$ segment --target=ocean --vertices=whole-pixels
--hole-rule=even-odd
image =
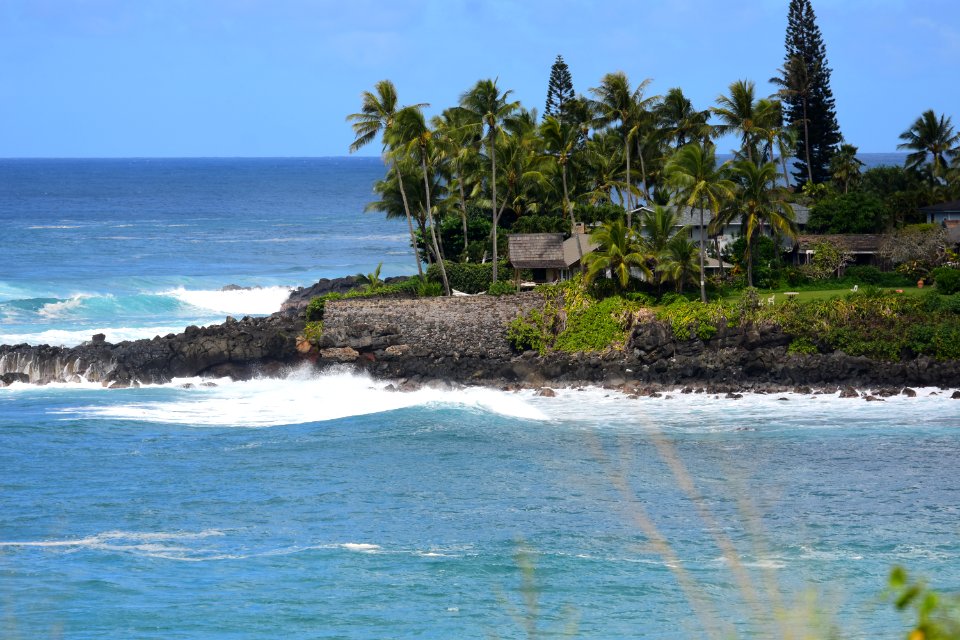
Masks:
[[[196,379],[120,391],[82,384],[0,388],[0,638],[519,638],[546,637],[620,638],[785,637],[785,630],[837,628],[843,638],[902,638],[906,623],[883,596],[889,569],[898,564],[944,591],[960,591],[960,403],[933,388],[873,403],[827,395],[747,395],[738,401],[696,393],[634,400],[604,389],[563,389],[553,398],[482,388],[390,392],[384,382],[346,371],[298,369],[283,378],[200,386]],[[5,249],[0,275],[0,342],[82,342],[94,331],[135,338],[275,309],[289,289],[325,277],[372,271],[381,260],[387,275],[413,272],[404,223],[361,212],[383,167],[376,158],[257,160],[0,160],[0,209]]]

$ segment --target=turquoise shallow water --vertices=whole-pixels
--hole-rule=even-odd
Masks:
[[[672,398],[632,400],[601,390],[561,391],[556,399],[484,389],[389,393],[382,382],[338,372],[295,372],[286,380],[113,390],[75,385],[0,388],[0,637],[8,638],[490,638],[527,638],[532,624],[542,637],[575,628],[581,638],[700,638],[702,617],[725,637],[781,637],[768,622],[778,607],[811,611],[811,593],[821,620],[837,622],[846,638],[897,638],[902,622],[880,598],[891,565],[903,564],[945,590],[960,590],[960,404],[943,394],[868,403],[823,396],[747,396],[741,401],[677,394]],[[375,160],[321,160],[61,161],[1,161],[0,204],[8,253],[0,274],[0,335],[84,337],[97,327],[146,331],[220,319],[228,312],[268,313],[288,287],[319,277],[370,270],[382,259],[389,273],[410,272],[401,226],[359,213],[381,168]],[[230,296],[218,288],[230,283],[266,287]]]
[[[897,637],[898,617],[878,600],[891,565],[902,563],[946,589],[960,589],[960,481],[955,466],[960,447],[956,402],[943,395],[874,403],[834,398],[749,396],[740,402],[693,395],[635,401],[600,390],[566,391],[553,399],[481,389],[398,394],[382,390],[383,383],[342,373],[298,374],[285,381],[224,382],[216,389],[164,387],[112,391],[75,387],[0,390],[0,595],[5,637],[253,638],[258,637],[525,637],[524,565],[532,562],[538,626],[546,632],[575,624],[581,637],[704,637],[693,613],[699,611],[742,637],[771,637],[765,621],[778,593],[785,607],[803,607],[808,592],[849,638]],[[694,481],[699,502],[681,488],[676,461]],[[739,587],[733,564],[740,563],[755,592]],[[678,568],[688,577],[696,608],[680,587]],[[669,552],[654,546],[650,525],[668,542]],[[720,550],[725,542],[737,550],[733,557]]]

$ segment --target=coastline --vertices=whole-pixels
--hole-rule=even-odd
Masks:
[[[881,399],[923,387],[935,387],[945,391],[960,389],[960,362],[918,357],[903,362],[886,362],[842,353],[788,354],[789,336],[772,327],[730,328],[722,325],[711,339],[676,340],[667,324],[653,320],[635,325],[624,350],[598,353],[513,353],[506,339],[505,322],[544,303],[537,293],[498,297],[336,300],[328,303],[322,337],[314,344],[302,338],[305,306],[313,296],[354,286],[355,277],[323,280],[309,287],[294,290],[279,311],[267,317],[234,319],[206,327],[188,327],[181,333],[113,344],[98,336],[78,347],[0,345],[0,385],[87,381],[115,388],[168,383],[175,378],[199,377],[244,379],[279,376],[305,362],[318,371],[341,364],[407,391],[433,382],[508,389],[535,389],[597,387],[621,391],[628,397],[659,397],[670,394],[717,395],[733,398],[744,393],[781,393],[820,394],[841,392],[841,396]]]

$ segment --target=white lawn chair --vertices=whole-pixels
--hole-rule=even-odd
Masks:
[[[858,284],[855,284],[851,290],[851,292],[857,292],[858,290]]]
[[[772,307],[775,303],[775,298],[776,294],[774,294],[767,298],[767,305]]]

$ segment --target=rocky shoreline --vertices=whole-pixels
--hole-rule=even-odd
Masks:
[[[537,293],[503,297],[341,300],[328,302],[322,338],[315,344],[302,339],[305,306],[312,297],[331,291],[343,292],[356,285],[354,277],[322,281],[293,293],[279,312],[264,318],[227,319],[224,323],[203,328],[188,327],[181,333],[110,345],[100,335],[78,347],[0,345],[0,387],[15,382],[43,383],[89,381],[113,387],[168,383],[172,378],[228,376],[235,379],[282,375],[291,368],[308,363],[319,369],[342,364],[394,382],[399,390],[437,381],[504,388],[542,388],[593,385],[620,390],[635,397],[675,392],[721,394],[732,398],[741,393],[827,392],[860,397],[856,389],[870,390],[869,396],[877,400],[918,387],[937,387],[948,390],[960,387],[960,361],[938,361],[922,357],[896,363],[876,361],[839,352],[808,355],[786,353],[791,338],[778,329],[766,327],[732,328],[722,325],[710,340],[677,340],[668,324],[653,320],[636,324],[624,350],[586,354],[511,352],[505,336],[505,322],[544,303]]]

